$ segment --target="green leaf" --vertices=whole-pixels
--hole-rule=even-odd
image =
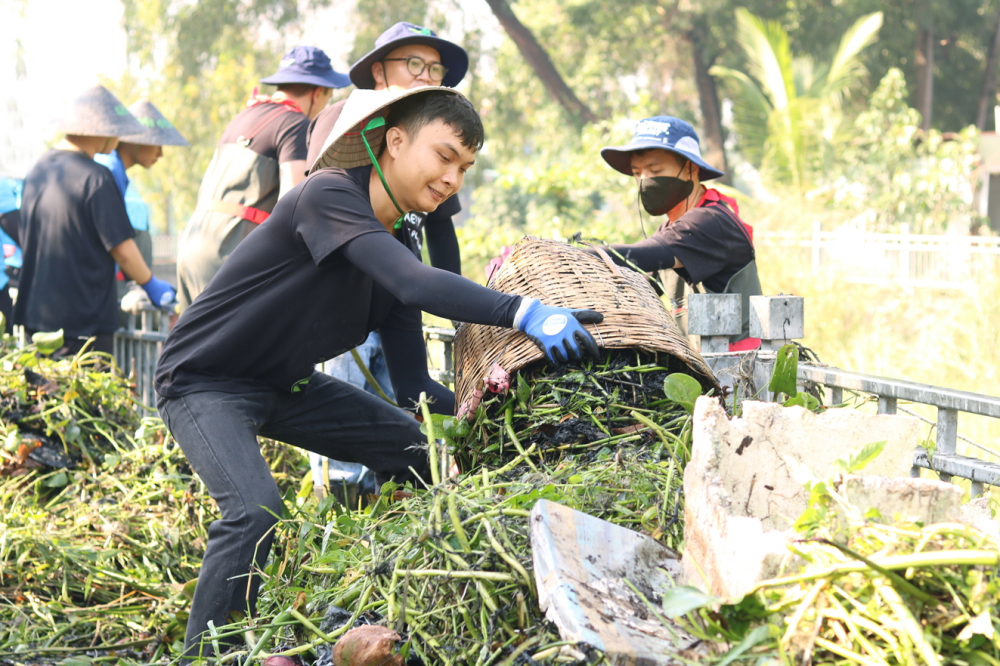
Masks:
[[[64,342],[64,333],[62,328],[54,332],[37,332],[32,335],[32,342],[36,347],[39,353],[46,355],[52,354],[63,346]]]
[[[674,373],[667,376],[664,382],[664,392],[667,398],[677,403],[690,413],[693,413],[694,407],[694,403],[701,394],[701,386],[699,382],[689,375],[681,373]]]
[[[784,407],[799,406],[814,412],[822,411],[823,406],[815,396],[807,393],[801,393],[788,399],[783,404]]]
[[[861,470],[865,468],[881,454],[887,442],[881,441],[862,446],[859,450],[852,454],[847,459],[841,459],[836,461],[836,465],[845,473],[853,473]]]
[[[8,433],[5,439],[3,448],[8,452],[13,453],[17,452],[19,446],[22,442],[22,437],[19,432],[19,431],[16,427]]]
[[[68,475],[64,472],[60,471],[45,481],[44,486],[52,488],[59,488],[68,485],[69,481]]]
[[[676,586],[663,595],[662,602],[663,614],[669,618],[678,617],[697,609],[720,603],[722,599],[710,595],[690,586]]]
[[[522,405],[526,405],[529,403],[531,395],[531,388],[525,379],[522,374],[517,374],[517,386],[516,390],[517,396]]]
[[[726,666],[736,660],[749,650],[768,637],[770,631],[768,625],[763,625],[755,628],[746,635],[740,643],[725,654],[722,657],[714,666]]]
[[[193,600],[195,591],[197,584],[198,580],[199,579],[195,578],[188,581],[183,585],[182,592],[183,596],[190,600]]]
[[[798,351],[796,345],[788,344],[781,347],[777,354],[771,379],[768,388],[772,393],[784,393],[792,397],[797,396],[797,373]]]

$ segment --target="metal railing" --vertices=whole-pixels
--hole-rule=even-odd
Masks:
[[[959,412],[1000,418],[1000,398],[911,382],[868,375],[827,366],[800,364],[798,370],[798,381],[827,387],[827,405],[844,404],[843,391],[847,390],[876,396],[878,400],[878,413],[896,415],[900,401],[929,405],[937,409],[935,450],[931,454],[922,447],[918,447],[911,476],[919,476],[920,467],[937,472],[943,481],[950,481],[953,476],[971,480],[971,496],[981,495],[985,484],[1000,486],[1000,464],[957,454]]]
[[[129,379],[140,402],[150,409],[155,409],[156,397],[153,382],[157,362],[169,330],[170,310],[162,311],[148,304],[136,314],[127,313],[125,326],[116,331],[114,341],[114,356],[119,366]],[[446,384],[454,383],[452,343],[456,331],[446,328],[424,327],[425,340],[441,344],[434,354],[429,343],[429,375],[436,381]]]
[[[758,231],[755,238],[760,246],[777,246],[787,250],[797,248],[806,253],[814,271],[830,267],[843,269],[846,281],[870,284],[892,284],[912,288],[966,289],[1000,272],[1000,238],[960,235],[931,235],[909,234],[905,226],[900,233],[873,233],[848,230],[824,231],[816,222],[811,233]]]
[[[138,400],[149,409],[155,410],[156,398],[153,381],[157,363],[169,330],[170,310],[162,311],[149,304],[136,314],[126,312],[126,322],[124,327],[117,330],[114,337],[114,356],[117,363],[134,387]]]

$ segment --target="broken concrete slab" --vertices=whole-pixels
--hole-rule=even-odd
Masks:
[[[532,510],[530,519],[534,572],[540,607],[557,627],[563,640],[589,644],[602,650],[610,663],[626,666],[664,666],[681,663],[669,657],[699,642],[678,627],[669,628],[652,615],[644,602],[625,582],[631,583],[657,608],[660,604],[661,595],[674,585],[673,579],[679,572],[677,554],[652,538],[547,500],[540,500]]]
[[[880,522],[919,522],[926,525],[945,522],[955,522],[961,519],[962,490],[953,484],[935,480],[903,477],[892,478],[864,475],[847,475],[843,479],[836,489],[849,503],[863,512],[870,508],[875,509],[881,517]]]
[[[785,408],[778,404],[749,401],[743,403],[743,417],[730,419],[717,400],[701,396],[696,403],[693,427],[692,458],[685,470],[685,554],[683,562],[683,582],[723,598],[734,599],[743,596],[757,581],[777,576],[792,558],[787,546],[793,535],[786,531],[807,507],[808,495],[790,466],[806,467],[819,478],[831,478],[840,471],[835,464],[871,442],[886,441],[882,454],[864,471],[888,477],[908,476],[915,449],[920,442],[921,426],[917,420],[906,416],[864,414],[853,410],[831,410],[819,415],[799,407]]]
[[[786,463],[786,455],[821,478],[828,478],[840,471],[835,462],[847,458],[866,444],[885,441],[883,452],[864,469],[864,474],[891,477],[908,477],[915,451],[920,442],[923,428],[918,420],[909,416],[868,414],[848,409],[831,409],[819,415],[800,407],[784,407],[775,403],[749,401],[743,402],[743,417],[730,420],[718,402],[707,398],[699,398],[693,429],[693,457],[699,458],[685,475],[686,492],[689,472],[694,485],[702,478],[718,478],[734,505],[733,515],[761,518],[764,530],[788,528],[806,507],[809,497]]]

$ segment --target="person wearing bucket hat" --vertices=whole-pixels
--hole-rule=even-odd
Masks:
[[[136,234],[135,240],[147,265],[153,266],[152,240],[149,230],[149,208],[142,198],[135,183],[128,178],[127,170],[138,164],[148,170],[163,156],[163,145],[189,147],[189,143],[149,100],[143,98],[128,107],[129,111],[144,127],[144,132],[120,137],[117,148],[107,154],[97,154],[94,159],[111,171],[122,194],[129,219]],[[119,299],[127,292],[127,284],[120,270],[117,276]]]
[[[721,177],[723,173],[707,164],[701,155],[699,137],[690,124],[672,116],[656,116],[640,120],[630,141],[627,145],[602,148],[601,155],[612,168],[637,180],[639,201],[648,214],[668,217],[651,238],[629,245],[611,245],[612,249],[642,271],[660,271],[668,293],[675,304],[674,314],[686,332],[686,304],[683,290],[692,288],[715,293],[740,293],[743,301],[743,324],[741,333],[730,337],[732,351],[756,349],[761,341],[749,337],[749,296],[762,294],[756,263],[751,227],[740,218],[738,202],[715,189],[704,187],[703,182]]]
[[[409,88],[430,85],[453,87],[460,83],[468,69],[468,55],[462,47],[439,37],[431,30],[408,22],[400,22],[390,27],[376,39],[373,50],[353,64],[350,70],[351,79],[359,89],[384,90],[390,87]],[[461,275],[461,254],[453,219],[462,209],[458,196],[453,196],[427,214],[411,212],[411,223],[419,225],[418,242],[425,238],[431,266]],[[322,369],[333,376],[375,393],[377,389],[369,383],[361,365],[366,366],[367,371],[390,398],[394,398],[378,331],[374,331],[352,352],[327,361]],[[309,455],[316,488],[320,489],[326,485],[323,469],[327,469],[329,481],[339,488],[345,484],[363,489],[373,483],[373,473],[359,465],[325,460],[315,454]],[[346,99],[325,108],[310,125],[307,141],[309,146],[308,163],[314,164],[343,109]]]
[[[269,215],[278,199],[289,191],[305,177],[307,151],[306,136],[310,120],[316,117],[329,101],[333,89],[350,85],[350,78],[334,70],[327,55],[315,46],[296,46],[282,58],[277,72],[260,82],[278,87],[272,96],[252,94],[245,108],[226,127],[199,190],[198,203],[182,235],[178,256],[178,289],[181,309],[187,308],[203,290],[235,247]]]
[[[231,611],[253,612],[258,582],[254,574],[268,558],[272,529],[283,502],[260,452],[256,436],[270,437],[336,460],[365,464],[382,481],[394,477],[399,483],[428,478],[426,452],[413,444],[422,440],[418,422],[410,414],[356,387],[315,370],[315,365],[357,346],[373,329],[381,332],[386,359],[399,405],[412,409],[422,392],[431,398],[435,413],[454,414],[454,394],[428,377],[420,311],[459,320],[520,329],[538,343],[552,361],[600,354],[595,339],[583,326],[603,320],[599,313],[548,307],[534,299],[499,292],[421,262],[415,241],[416,229],[405,218],[410,210],[432,210],[460,189],[484,141],[483,126],[473,106],[458,91],[440,86],[405,90],[354,90],[324,150],[307,179],[277,204],[270,219],[236,248],[202,295],[181,316],[165,342],[155,376],[159,414],[220,507],[221,519],[213,523],[187,625],[186,656],[213,651],[209,625],[222,626]]]
[[[20,234],[23,264],[21,269],[18,298],[14,310],[14,323],[23,325],[28,333],[63,330],[65,345],[57,354],[74,354],[92,337],[96,337],[92,350],[113,352],[113,335],[119,323],[115,273],[116,263],[126,276],[140,284],[153,302],[164,306],[174,301],[174,290],[169,284],[153,276],[136,243],[120,191],[109,169],[93,161],[96,154],[113,151],[120,137],[144,132],[145,128],[104,86],[93,86],[73,101],[58,127],[67,135],[40,158],[25,177],[21,206]]]
[[[457,86],[465,76],[469,63],[468,54],[461,46],[439,37],[430,29],[407,22],[399,22],[389,28],[376,39],[375,48],[352,65],[350,71],[351,80],[359,89],[384,90],[391,87],[412,88],[429,85],[451,87]],[[426,237],[427,249],[431,265],[461,275],[461,257],[453,219],[462,209],[457,196],[452,196],[435,210],[422,216],[422,234]],[[315,163],[339,117],[347,100],[343,100],[323,110],[310,125],[307,141],[309,146],[307,162],[310,166]]]

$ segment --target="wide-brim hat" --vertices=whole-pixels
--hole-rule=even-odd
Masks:
[[[105,137],[117,137],[142,133],[146,129],[111,92],[101,85],[97,85],[88,89],[69,103],[58,126],[60,132],[70,135]]]
[[[140,145],[178,146],[189,147],[189,143],[172,124],[159,111],[149,100],[140,100],[127,107],[133,116],[144,126],[145,132],[133,135],[120,136],[120,141]]]
[[[401,22],[394,25],[384,32],[376,39],[375,48],[352,65],[349,71],[350,79],[359,89],[375,89],[376,83],[370,67],[375,63],[381,60],[392,51],[405,45],[418,44],[430,46],[439,52],[442,64],[447,70],[440,86],[454,87],[463,79],[468,70],[469,62],[468,54],[461,46],[439,37],[431,30],[406,22]]]
[[[283,57],[279,64],[279,70],[274,74],[261,80],[261,83],[273,85],[290,84],[302,84],[328,88],[342,88],[350,85],[351,81],[347,75],[335,71],[328,56],[320,48],[309,46],[296,46]]]
[[[668,116],[657,116],[644,119],[637,124],[631,141],[626,146],[606,147],[601,150],[601,155],[611,167],[624,174],[631,176],[631,156],[635,151],[653,149],[667,150],[691,161],[699,167],[699,177],[702,182],[721,177],[725,173],[708,165],[701,156],[699,137],[690,124],[677,118]]]
[[[462,96],[456,89],[442,86],[422,86],[408,89],[394,88],[382,90],[356,89],[348,97],[342,111],[316,160],[310,168],[310,173],[319,169],[329,167],[352,168],[368,165],[371,161],[361,136],[361,129],[373,118],[386,115],[389,105],[410,96],[435,91],[441,91]],[[368,131],[365,135],[373,151],[377,154],[386,130],[384,125]]]

